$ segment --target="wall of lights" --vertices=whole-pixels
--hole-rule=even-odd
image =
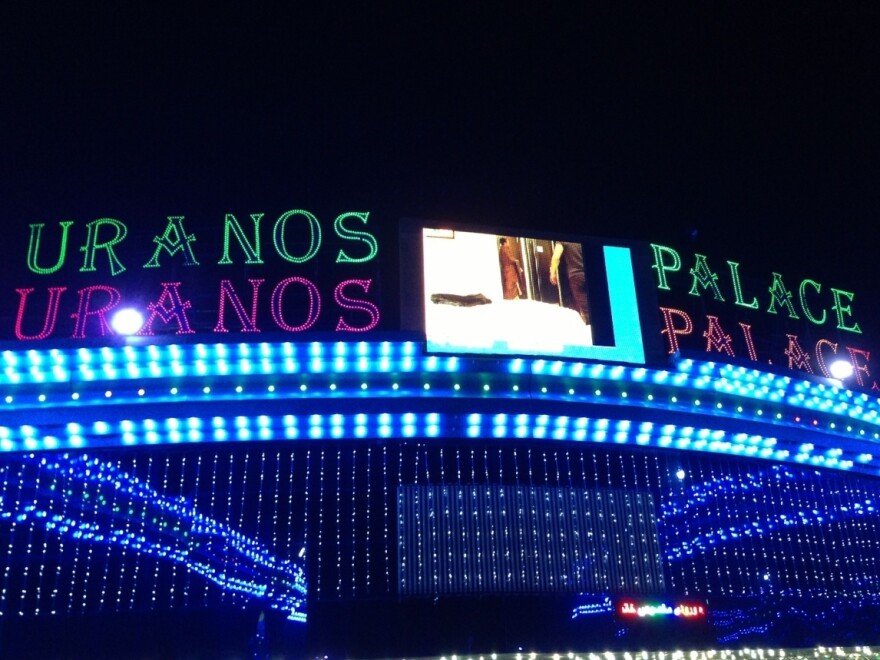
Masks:
[[[665,589],[653,498],[650,493],[541,487],[482,485],[403,486],[398,488],[398,591],[403,594],[523,592],[663,593]]]
[[[639,525],[627,520],[625,501],[649,493],[656,505],[657,565],[664,592],[695,599],[805,599],[827,602],[829,608],[880,600],[880,486],[875,479],[730,457],[549,442],[420,441],[272,443],[4,455],[0,469],[0,606],[4,615],[77,614],[205,606],[272,607],[294,620],[306,620],[306,601],[400,596],[407,591],[406,548],[399,548],[399,521],[401,492],[502,493],[621,493],[618,524],[607,524],[610,534],[625,534]],[[592,564],[590,591],[609,592],[620,582],[650,575],[644,553],[622,551],[628,542],[625,537],[609,543],[610,559]],[[560,553],[549,552],[546,543],[511,544],[517,562],[536,572],[521,591],[566,592],[572,587],[558,581]],[[489,593],[499,585],[479,582],[481,572],[476,564],[457,573],[460,593]],[[756,619],[745,610],[718,614],[730,636],[754,626]],[[494,522],[495,533],[512,538],[521,532],[520,515]],[[523,515],[538,520],[548,512],[539,498],[530,496]],[[433,593],[453,593],[454,580],[426,590]],[[482,519],[497,512],[485,503]]]
[[[823,603],[815,621],[856,606],[880,605],[880,493],[875,456],[880,434],[878,398],[844,389],[826,378],[801,379],[729,364],[677,360],[660,369],[564,360],[431,355],[417,341],[138,344],[136,339],[116,346],[7,349],[0,352],[0,608],[3,616],[93,613],[221,606],[273,608],[295,622],[307,619],[307,603],[397,597],[407,592],[406,570],[432,550],[423,545],[413,556],[400,539],[431,541],[430,528],[406,537],[407,507],[416,493],[621,493],[623,498],[650,497],[656,520],[656,582],[666,593],[690,599],[741,599],[741,604],[710,609],[710,620],[728,643],[764,633],[774,624],[763,603],[802,598]],[[516,545],[517,560],[535,574],[511,589],[561,591],[560,572],[538,545]],[[640,550],[592,567],[590,588],[615,583],[620,571],[643,577],[646,557]],[[486,534],[517,535],[516,517],[504,523],[497,505],[484,500],[475,510]],[[417,593],[469,593],[462,572]],[[475,547],[466,534],[442,548],[453,553]],[[522,520],[539,520],[546,512],[533,497]]]
[[[0,523],[7,545],[0,601],[3,614],[49,614],[136,610],[245,603],[256,599],[296,620],[305,620],[306,583],[302,559],[292,553],[294,528],[279,524],[277,507],[270,526],[263,523],[259,506],[256,520],[245,520],[249,504],[247,481],[249,456],[246,451],[242,457],[212,455],[210,465],[202,466],[203,456],[122,455],[97,457],[86,454],[26,454],[0,464],[2,484]],[[234,493],[231,481],[218,483],[218,471],[241,469]],[[280,475],[279,456],[261,455],[260,476],[274,457],[274,470]],[[260,539],[261,526],[268,532]]]

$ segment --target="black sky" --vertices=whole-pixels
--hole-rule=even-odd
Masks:
[[[873,3],[525,3],[412,6],[366,3],[302,10],[279,4],[217,3],[130,7],[125,3],[8,3],[1,20],[0,207],[4,227],[111,216],[133,223],[160,223],[171,213],[219,220],[225,212],[274,214],[299,206],[328,218],[347,210],[369,210],[374,223],[393,233],[399,216],[448,219],[697,246],[723,258],[818,279],[876,301],[875,289],[880,131],[877,120],[880,10]]]

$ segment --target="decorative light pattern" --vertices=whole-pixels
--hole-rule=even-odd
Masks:
[[[114,429],[127,418],[136,428],[152,423],[147,444],[249,439],[260,435],[232,431],[239,416],[229,410],[259,401],[274,425],[280,424],[271,409],[299,401],[320,416],[309,422],[293,403],[294,421],[280,422],[281,426],[315,429],[304,437],[324,438],[336,428],[337,438],[362,438],[371,423],[386,437],[453,435],[459,437],[530,437],[565,440],[608,441],[743,455],[879,474],[872,457],[880,435],[880,404],[876,397],[847,390],[826,379],[804,380],[745,367],[684,359],[664,370],[574,361],[517,358],[501,360],[428,355],[414,342],[263,343],[253,344],[181,344],[38,350],[5,350],[0,355],[0,389],[5,423],[0,430],[0,450],[10,451],[136,444],[142,440]],[[193,404],[200,413],[186,433],[164,431],[165,419],[142,419],[157,404]],[[353,404],[367,414],[367,428],[357,422],[342,429],[333,421],[341,413],[350,425]],[[61,435],[23,428],[37,413],[51,428],[68,429]],[[428,400],[455,401],[453,408],[444,403],[433,418],[422,412]],[[391,424],[371,413],[382,400]],[[423,421],[427,429],[414,429],[411,420]],[[69,419],[77,419],[77,432],[69,431]],[[801,450],[807,435],[812,449]]]
[[[398,492],[399,593],[408,594],[574,591],[629,593],[657,593],[665,591],[652,495],[646,493],[539,487],[493,487],[488,475],[484,486],[400,486]],[[514,515],[518,516],[515,531],[509,522]],[[484,467],[488,471],[488,459],[484,457]]]
[[[119,346],[4,350],[0,361],[0,613],[10,614],[84,613],[268,601],[300,618],[292,603],[306,593],[290,573],[307,561],[310,599],[328,600],[399,595],[405,571],[420,571],[413,558],[430,558],[421,593],[441,592],[448,583],[467,593],[487,593],[499,585],[556,592],[570,588],[561,569],[593,556],[578,537],[592,530],[595,547],[609,547],[609,560],[591,569],[592,589],[650,575],[643,568],[660,557],[656,584],[685,597],[746,600],[709,612],[720,639],[738,643],[771,633],[778,624],[747,599],[812,599],[826,604],[813,621],[831,620],[844,600],[865,607],[880,604],[880,489],[874,480],[880,423],[878,399],[818,378],[807,380],[734,365],[679,359],[664,369],[549,359],[492,359],[426,354],[418,342],[286,342],[140,345],[135,341]],[[623,501],[603,511],[603,523],[589,528],[572,525],[571,497],[600,490],[620,492]],[[632,500],[641,494],[654,500],[659,552],[639,549],[638,541],[653,524],[649,510]],[[424,531],[408,538],[415,550],[398,547],[400,521]],[[444,570],[466,550],[480,570]],[[419,505],[402,516],[405,492],[419,493]]]
[[[146,478],[140,479],[111,461],[84,454],[25,454],[0,465],[3,481],[0,497],[0,529],[9,542],[0,607],[0,614],[57,613],[60,583],[69,582],[67,610],[81,612],[181,606],[195,592],[194,578],[205,582],[205,596],[215,586],[214,597],[244,603],[256,599],[286,613],[290,620],[305,621],[306,578],[302,567],[294,560],[277,558],[264,542],[238,531],[246,527],[242,519],[236,527],[199,512],[191,500],[182,495],[172,495],[171,470],[179,475],[178,492],[184,492],[186,457],[165,457],[159,490],[148,484],[155,479],[153,455],[148,456]],[[154,569],[148,585],[137,578],[149,565]],[[56,586],[47,594],[44,585],[53,575]],[[166,592],[169,602],[158,602],[158,593]],[[42,539],[43,552],[36,553],[37,539]],[[125,592],[131,600],[123,602]]]
[[[812,616],[811,625],[820,628],[843,606],[880,606],[880,485],[871,478],[728,456],[623,446],[613,442],[614,426],[607,427],[605,445],[517,439],[502,444],[492,437],[433,440],[420,434],[430,426],[415,422],[418,438],[380,442],[368,422],[370,440],[337,440],[323,427],[326,437],[291,443],[279,435],[269,442],[58,453],[8,453],[0,458],[0,606],[3,615],[59,612],[82,613],[266,602],[291,612],[293,599],[305,596],[299,565],[308,561],[310,599],[325,600],[400,596],[422,574],[420,593],[569,592],[579,569],[587,591],[643,593],[674,593],[687,602],[712,598],[710,623],[727,642],[753,641],[782,628],[786,621],[748,603],[825,603]],[[614,503],[593,501],[599,493],[619,493]],[[403,515],[404,547],[393,522]],[[656,547],[642,546],[656,524]],[[408,491],[410,505],[399,508],[399,497]],[[411,524],[423,532],[407,536]],[[248,433],[261,433],[256,422]]]
[[[823,472],[798,470],[784,466],[740,466],[724,473],[701,462],[699,474],[685,469],[686,477],[671,488],[660,509],[660,527],[664,534],[669,578],[678,593],[753,596],[776,594],[849,595],[852,599],[875,594],[880,547],[880,490],[877,483],[845,479]]]

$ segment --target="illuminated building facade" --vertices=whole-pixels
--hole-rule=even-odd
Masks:
[[[646,290],[678,270],[670,248],[582,243],[593,281],[590,338],[581,341],[582,318],[560,301],[543,300],[542,259],[550,255],[553,239],[510,237],[523,263],[522,299],[501,302],[472,269],[464,289],[453,281],[468,262],[497,275],[479,255],[497,249],[499,233],[419,226],[401,231],[401,249],[422,255],[423,275],[403,282],[401,328],[383,328],[370,274],[333,276],[332,297],[314,274],[287,273],[260,299],[263,277],[215,278],[220,294],[210,322],[191,314],[199,304],[182,283],[159,282],[138,335],[103,335],[118,301],[136,297],[119,287],[85,282],[78,289],[68,337],[60,338],[64,290],[45,284],[36,323],[27,306],[41,289],[20,286],[14,338],[3,346],[0,439],[0,609],[7,648],[21,654],[37,645],[49,656],[60,638],[74,649],[75,629],[101,630],[108,648],[122,648],[117,623],[187,621],[194,630],[210,629],[218,620],[192,622],[200,612],[232,617],[224,642],[244,653],[261,645],[361,656],[580,649],[791,647],[876,643],[880,637],[880,490],[874,453],[880,434],[880,403],[870,388],[847,387],[802,367],[834,353],[849,355],[860,379],[870,378],[869,351],[830,337],[779,370],[741,359],[720,314],[707,313],[706,355],[680,350],[693,331],[693,312],[645,297]],[[857,323],[850,294],[837,290],[821,308],[822,284],[808,280],[798,310],[850,333]],[[321,252],[310,213],[281,214],[272,232],[277,252],[293,256]],[[147,266],[165,256],[198,261],[181,220],[158,236]],[[227,216],[220,262],[230,259],[233,238],[252,262],[260,258],[259,241]],[[691,270],[691,281],[714,298],[712,271],[704,257]],[[284,233],[295,216],[311,229],[311,239],[294,244]],[[126,232],[106,223],[104,238],[90,232],[85,246],[105,246]],[[742,344],[761,353],[763,337],[741,321]],[[559,324],[552,334],[522,325],[544,313]],[[776,278],[769,291],[780,311],[788,300]],[[349,241],[354,229],[337,219],[336,236]],[[28,262],[41,263],[32,230]],[[458,264],[449,279],[431,263]],[[752,302],[740,283],[735,298],[746,308]],[[785,348],[803,344],[787,332]],[[340,249],[345,267],[358,258]],[[365,257],[375,245],[361,235]]]

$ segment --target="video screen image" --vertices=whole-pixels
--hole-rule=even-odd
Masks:
[[[628,248],[606,246],[589,250],[580,242],[425,227],[422,232],[424,275],[425,332],[429,351],[453,351],[479,353],[538,355],[606,359],[640,363],[644,358],[631,259]],[[609,327],[614,331],[603,339],[596,327]]]

